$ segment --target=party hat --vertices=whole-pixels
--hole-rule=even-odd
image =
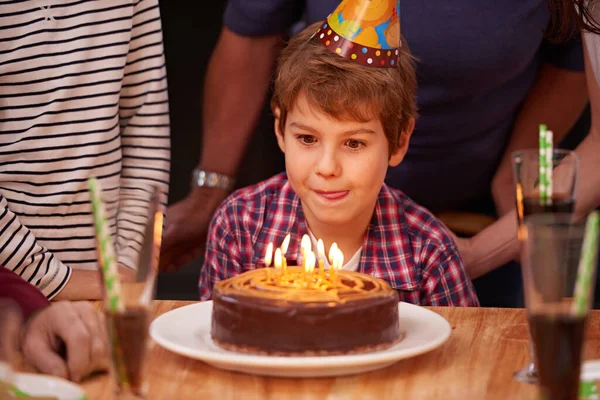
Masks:
[[[400,32],[400,0],[342,0],[342,2],[319,29],[316,34],[320,41],[331,51],[345,58],[366,66],[387,67],[396,67],[398,63],[399,51],[401,47]]]

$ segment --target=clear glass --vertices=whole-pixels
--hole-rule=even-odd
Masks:
[[[575,192],[579,169],[579,157],[573,151],[560,149],[553,149],[552,205],[542,205],[539,200],[538,184],[539,180],[539,150],[526,150],[513,153],[512,160],[515,183],[516,205],[520,224],[524,217],[531,214],[554,212],[572,212],[575,201]]]
[[[582,246],[585,232],[585,220],[575,221],[572,213],[548,213],[531,215],[524,218],[524,227],[522,231],[521,262],[523,275],[526,307],[530,333],[534,344],[538,379],[542,399],[578,399],[582,347],[587,316],[594,294],[595,276],[586,288],[577,279]],[[575,303],[575,294],[578,290],[586,294],[584,308],[578,308]],[[592,267],[596,267],[595,253]]]
[[[149,340],[149,325],[152,313],[152,306],[155,295],[156,283],[158,272],[158,263],[163,221],[158,192],[152,187],[146,192],[153,197],[149,201],[150,206],[142,246],[134,261],[137,265],[137,269],[129,281],[121,279],[121,297],[123,305],[123,309],[117,312],[111,312],[105,300],[105,310],[107,329],[111,351],[111,378],[114,389],[114,398],[119,400],[132,399],[145,399],[148,392],[148,384],[145,378],[145,364]]]
[[[579,168],[579,158],[572,150],[554,149],[552,157],[553,161],[552,194],[553,201],[551,205],[541,204],[539,200],[538,184],[539,180],[539,149],[531,149],[515,152],[512,156],[512,161],[515,184],[516,205],[519,229],[519,239],[522,239],[523,225],[523,220],[526,216],[535,214],[561,212],[572,212],[575,204],[575,192]],[[537,375],[535,363],[535,348],[530,338],[530,363],[521,369],[515,372],[514,377],[517,381],[527,383],[537,383]]]

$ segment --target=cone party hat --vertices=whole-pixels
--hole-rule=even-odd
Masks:
[[[398,64],[399,50],[401,46],[400,31],[400,0],[343,0],[336,10],[328,17],[326,22],[319,29],[316,34],[320,41],[331,51],[345,58],[366,66],[387,67],[396,67]]]

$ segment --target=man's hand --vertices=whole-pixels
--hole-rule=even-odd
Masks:
[[[161,271],[170,271],[178,269],[198,258],[203,254],[208,228],[214,212],[228,194],[224,190],[213,188],[195,188],[188,196],[182,200],[169,207],[166,213],[166,225],[161,248],[160,266]]]
[[[77,382],[93,372],[106,370],[108,366],[108,349],[106,327],[103,315],[95,310],[92,304],[88,302],[59,302],[53,304],[33,315],[24,328],[22,334],[22,348],[25,361],[37,368],[42,372],[69,379]]]

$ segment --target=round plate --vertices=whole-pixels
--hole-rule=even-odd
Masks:
[[[385,350],[361,354],[311,357],[289,357],[252,355],[228,351],[219,347],[212,341],[210,333],[211,325],[212,301],[206,301],[179,308],[168,312],[155,319],[150,326],[150,335],[159,345],[175,353],[202,361],[218,368],[258,375],[289,377],[319,377],[355,374],[375,370],[391,365],[399,360],[425,353],[443,344],[450,336],[451,328],[447,321],[438,314],[424,308],[406,303],[399,303],[400,326],[405,336],[399,343]]]
[[[60,400],[83,400],[87,399],[84,390],[79,386],[73,383],[60,378],[45,375],[25,373],[16,373],[14,381],[14,386],[30,396],[49,396],[58,398]]]

